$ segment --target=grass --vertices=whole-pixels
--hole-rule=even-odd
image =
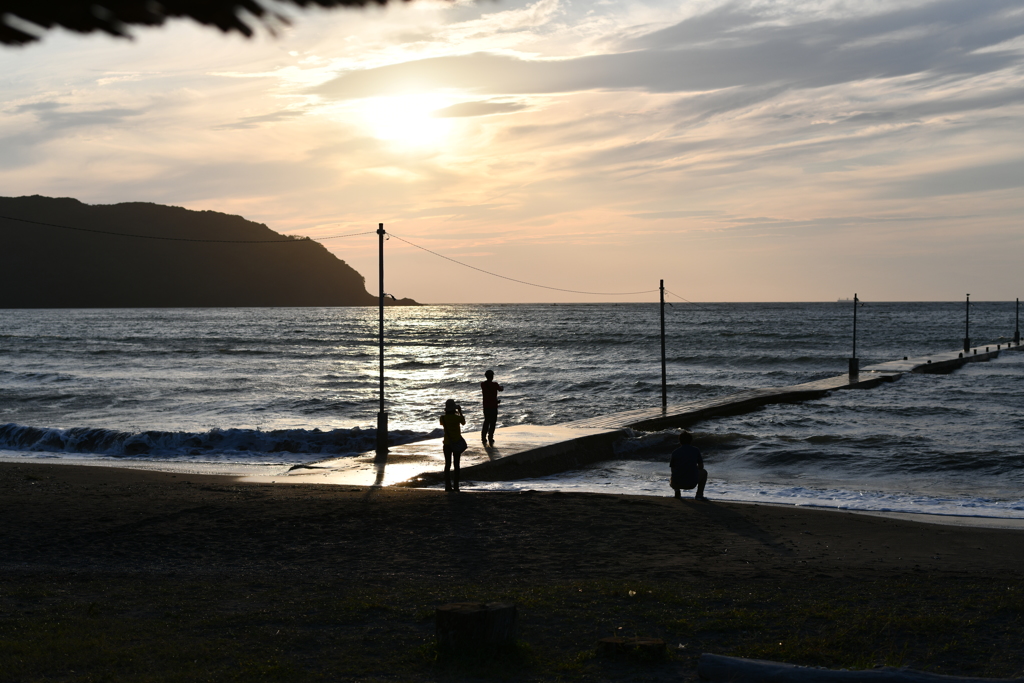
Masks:
[[[0,576],[0,681],[262,681],[631,680],[678,680],[680,673],[693,676],[698,655],[705,652],[837,668],[870,668],[877,665],[904,666],[955,675],[1010,677],[1024,674],[1024,590],[1015,581],[926,576],[856,582],[848,579],[710,580],[680,583],[581,581],[570,583],[447,584],[439,579],[412,584],[383,581],[370,585],[287,575],[254,578],[213,576],[207,579],[130,574],[118,576]],[[520,642],[501,654],[478,659],[439,658],[433,643],[433,608],[440,603],[469,600],[516,602],[520,611]],[[607,661],[595,655],[596,640],[609,635],[662,637],[669,643],[670,660],[658,663]]]

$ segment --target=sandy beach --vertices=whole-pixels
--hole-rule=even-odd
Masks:
[[[937,525],[870,515],[766,506],[608,495],[520,493],[445,495],[435,490],[243,483],[228,477],[95,467],[0,464],[0,568],[2,572],[0,680],[385,680],[513,679],[518,680],[683,680],[695,678],[695,660],[701,651],[781,659],[822,666],[904,665],[949,674],[1019,676],[1024,664],[1021,642],[1023,547],[1020,530]],[[524,656],[470,671],[439,664],[432,649],[433,606],[464,599],[518,602]],[[601,660],[592,653],[596,639],[615,633],[663,637],[673,649],[667,662],[651,664]]]
[[[0,467],[0,570],[3,584],[0,621],[7,643],[1,651],[1,680],[85,680],[72,652],[35,660],[14,646],[50,608],[88,620],[90,611],[109,614],[113,630],[135,621],[136,638],[150,629],[203,640],[195,624],[160,616],[199,608],[207,621],[248,610],[272,612],[291,629],[319,600],[383,600],[380,607],[323,621],[316,615],[300,628],[360,641],[358,662],[330,665],[314,652],[292,651],[287,679],[406,680],[452,675],[411,655],[376,672],[365,669],[376,657],[363,641],[411,652],[430,648],[433,606],[455,599],[518,599],[522,615],[521,639],[533,648],[530,662],[508,674],[531,680],[552,676],[678,680],[692,675],[699,651],[749,655],[757,641],[776,638],[753,625],[722,637],[722,628],[702,629],[697,613],[708,600],[729,612],[726,602],[756,595],[766,613],[808,599],[821,606],[852,596],[865,609],[914,610],[930,604],[946,621],[915,636],[882,635],[878,643],[904,647],[902,663],[946,673],[1020,676],[1024,662],[1021,645],[1023,531],[949,526],[842,512],[635,496],[522,492],[448,495],[432,490],[240,483],[232,478],[96,467],[4,463]],[[664,637],[674,649],[672,660],[643,671],[583,657],[597,639],[622,627],[619,620],[640,634]],[[940,651],[946,629],[968,641],[967,622],[984,629],[988,644]],[[580,607],[541,595],[553,590],[605,596]],[[131,666],[94,663],[114,679],[131,678]],[[863,664],[892,661],[892,653],[863,652]],[[972,609],[999,621],[987,625],[963,611]],[[639,609],[628,601],[665,593]],[[179,608],[152,606],[170,594]],[[582,662],[577,670],[567,666],[565,650]],[[230,665],[212,679],[229,679]],[[834,602],[837,616],[852,607]],[[814,636],[808,621],[800,633]]]
[[[4,464],[0,469],[3,494],[4,570],[143,571],[199,572],[214,569],[244,571],[277,570],[283,563],[294,570],[335,571],[353,579],[369,579],[383,574],[410,579],[436,575],[476,579],[536,575],[569,580],[586,576],[684,579],[703,576],[803,575],[810,571],[860,578],[911,572],[1011,575],[1024,571],[1024,544],[1020,532],[914,523],[883,517],[832,511],[648,497],[599,494],[523,493],[465,493],[454,497],[435,490],[237,483],[234,478],[97,467]]]

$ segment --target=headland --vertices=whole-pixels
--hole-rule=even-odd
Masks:
[[[140,202],[90,206],[72,198],[30,197],[0,197],[0,235],[4,240],[7,263],[0,273],[0,308],[113,308],[319,306],[377,306],[379,299],[366,291],[364,277],[317,241],[283,235],[264,225],[234,215]],[[386,305],[416,305],[412,299],[386,300]]]

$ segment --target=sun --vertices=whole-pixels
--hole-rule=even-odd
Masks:
[[[444,142],[451,132],[453,125],[452,119],[436,116],[436,112],[450,105],[451,99],[442,95],[428,94],[418,94],[375,98],[363,101],[359,107],[364,123],[374,137],[408,147],[426,147],[437,146]]]

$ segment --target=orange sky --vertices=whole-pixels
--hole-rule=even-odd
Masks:
[[[72,196],[90,203],[148,201],[239,214],[280,231],[314,237],[375,228],[379,222],[401,237],[478,267],[554,287],[603,292],[648,290],[662,277],[671,290],[693,301],[832,300],[858,293],[866,300],[1005,299],[1021,296],[1017,282],[1024,249],[1024,6],[1005,0],[897,2],[500,2],[438,4],[422,2],[366,11],[291,11],[295,24],[275,39],[264,33],[251,41],[182,22],[136,33],[135,41],[52,32],[39,45],[1,49],[0,186],[4,195]],[[533,288],[482,275],[391,240],[388,244],[388,291],[425,302],[491,302],[651,300],[651,296],[588,296]],[[376,237],[368,236],[325,243],[376,284]]]

